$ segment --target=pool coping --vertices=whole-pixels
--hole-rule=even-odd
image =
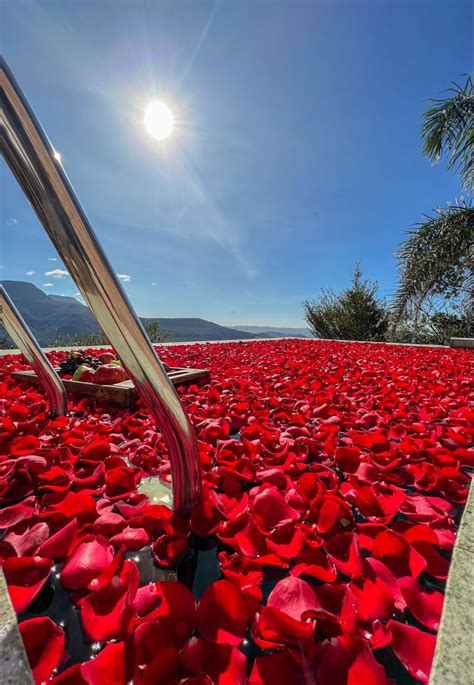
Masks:
[[[0,567],[0,682],[3,685],[33,685],[33,681],[32,674],[18,626],[17,619],[10,598],[2,569]]]
[[[472,685],[472,677],[474,673],[474,482],[472,479],[469,494],[459,527],[449,571],[441,620],[437,635],[436,647],[428,685]]]

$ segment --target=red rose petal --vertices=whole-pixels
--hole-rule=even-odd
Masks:
[[[139,578],[137,568],[133,562],[125,561],[121,573],[111,578],[110,583],[89,594],[79,602],[83,627],[86,634],[91,641],[103,642],[115,638],[122,637],[130,632],[134,613],[133,602],[138,586]]]
[[[414,627],[391,620],[386,624],[392,635],[392,640],[391,645],[392,649],[407,671],[417,680],[422,683],[428,683],[429,675],[434,654],[436,639],[434,635],[422,631]]]
[[[76,548],[72,556],[66,563],[61,572],[61,583],[65,588],[72,589],[83,589],[87,587],[91,581],[99,576],[111,562],[113,558],[113,548],[105,539],[100,536],[87,536]]]
[[[33,677],[36,683],[44,683],[48,681],[59,663],[65,644],[65,635],[63,629],[47,617],[39,617],[24,621],[19,624],[19,628],[25,647],[28,658],[32,671]]]
[[[82,674],[88,685],[126,685],[129,679],[127,672],[127,662],[124,642],[112,642],[107,645],[94,659],[87,661],[81,665]]]
[[[83,448],[82,453],[83,458],[87,460],[97,460],[104,461],[110,454],[110,444],[105,440],[94,440]]]
[[[159,619],[160,630],[164,631],[166,638],[163,643],[164,646],[171,646],[179,648],[189,639],[196,625],[196,611],[194,598],[191,591],[177,582],[161,582],[151,583],[143,587],[139,588],[134,599],[134,607],[138,621],[149,621],[153,619]]]
[[[352,520],[352,515],[346,503],[340,498],[329,495],[324,495],[319,499],[320,507],[318,513],[316,526],[319,533],[323,534],[327,533],[340,522],[344,525],[348,525]]]
[[[66,557],[68,557],[72,549],[75,544],[79,527],[76,519],[74,519],[61,528],[44,542],[43,542],[38,551],[39,554],[53,559],[60,559]]]
[[[180,657],[181,661],[188,671],[192,673],[210,677],[215,685],[242,685],[245,681],[247,672],[246,659],[243,653],[236,648],[228,645],[212,643],[193,637],[181,651]]]
[[[221,580],[213,583],[205,592],[200,601],[197,612],[197,626],[201,634],[210,641],[235,646],[240,645],[244,637],[247,623],[247,607],[240,592],[235,585],[225,580]]]
[[[129,526],[125,528],[119,533],[115,535],[110,539],[110,543],[116,546],[116,547],[122,545],[128,550],[138,550],[149,544],[149,536],[143,528],[133,528]]]
[[[284,498],[278,490],[273,487],[269,487],[260,492],[253,498],[252,509],[254,520],[261,531],[265,533],[270,533],[274,528],[283,526],[296,521],[300,519],[300,514],[286,503]]]
[[[433,631],[438,630],[444,601],[444,597],[441,593],[436,591],[429,593],[424,590],[416,579],[407,577],[399,580],[399,586],[410,611],[417,620],[423,625]]]
[[[266,656],[260,656],[255,659],[251,674],[249,680],[249,685],[296,685],[305,683],[310,684],[313,678],[311,671],[306,675],[301,667],[290,655],[287,650]]]
[[[3,539],[6,542],[10,543],[15,550],[18,556],[23,556],[34,555],[37,551],[39,547],[48,537],[49,531],[48,524],[44,522],[40,522],[32,523],[31,520],[16,525],[15,527],[10,529]]]
[[[329,557],[340,573],[353,578],[358,577],[362,570],[362,559],[359,548],[358,537],[352,533],[339,533],[326,541],[326,547]]]
[[[37,596],[47,581],[53,564],[51,560],[39,557],[10,557],[3,562],[3,569],[14,609],[18,614],[26,609]]]
[[[267,606],[275,608],[297,620],[301,621],[303,613],[316,608],[320,606],[319,599],[309,584],[300,578],[288,577],[278,582],[270,594],[267,601]]]
[[[32,517],[34,513],[34,497],[28,497],[24,501],[14,505],[0,509],[0,528],[7,528],[15,525]]]
[[[355,473],[359,467],[360,463],[360,449],[356,447],[341,447],[336,449],[335,454],[335,460],[340,470],[347,473]]]

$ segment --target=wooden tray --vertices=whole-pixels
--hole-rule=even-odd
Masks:
[[[137,398],[138,394],[131,380],[127,380],[123,382],[111,385],[106,385],[80,381],[66,380],[61,379],[67,391],[117,405],[128,406]],[[209,371],[207,370],[184,367],[171,367],[168,375],[170,379],[175,386],[186,384],[201,379],[209,377]],[[32,371],[18,371],[12,373],[12,376],[20,380],[31,383],[35,385],[40,385],[40,381],[36,374]]]

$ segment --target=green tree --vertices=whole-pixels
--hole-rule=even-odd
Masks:
[[[169,338],[167,334],[160,333],[160,324],[156,321],[152,321],[144,324],[144,328],[149,338],[152,343],[159,343],[166,342]]]
[[[474,251],[474,208],[462,198],[457,202],[435,210],[409,232],[407,238],[396,253],[399,269],[399,283],[394,302],[393,324],[395,329],[406,317],[431,316],[446,309],[444,313],[456,316],[461,320],[466,319],[468,328],[472,319],[472,306]],[[448,168],[459,173],[464,189],[471,193],[474,181],[474,94],[472,81],[469,77],[464,87],[454,84],[449,97],[441,100],[431,100],[431,106],[422,116],[422,127],[423,153],[433,162],[439,161],[443,155],[448,157]]]
[[[335,294],[332,290],[323,289],[318,300],[308,301],[303,302],[304,315],[309,326],[316,337],[333,339],[379,341],[384,340],[388,327],[388,315],[383,303],[376,298],[378,286],[362,279],[362,273],[358,265],[354,272],[351,287],[339,294]]]

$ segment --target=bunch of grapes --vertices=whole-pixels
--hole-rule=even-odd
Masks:
[[[86,364],[95,370],[101,365],[100,360],[94,357],[84,355],[83,351],[75,351],[74,353],[70,352],[69,356],[66,361],[60,362],[60,374],[65,375],[72,376],[78,367],[84,364]]]

